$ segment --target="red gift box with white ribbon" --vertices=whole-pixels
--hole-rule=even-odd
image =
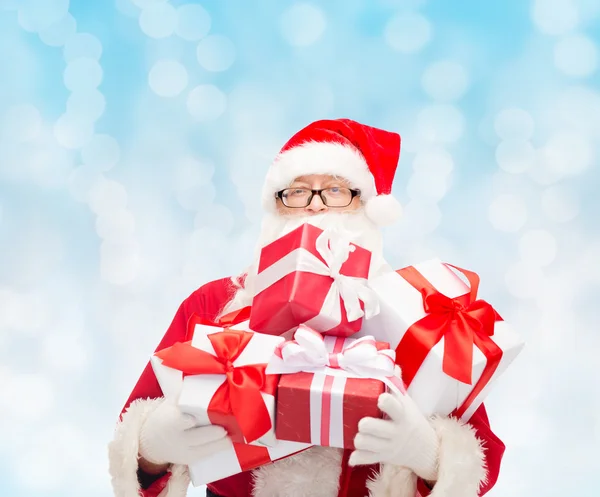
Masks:
[[[253,330],[264,333],[280,335],[302,324],[329,335],[347,337],[360,330],[363,318],[369,319],[379,311],[377,298],[367,285],[371,256],[371,252],[354,244],[342,234],[329,229],[323,230],[310,224],[304,224],[266,246],[262,249],[254,289],[250,325]]]
[[[294,334],[294,339],[278,346],[276,353],[267,368],[267,372],[282,374],[277,388],[276,419],[276,439],[352,449],[354,438],[358,431],[358,422],[364,417],[382,417],[377,405],[379,396],[389,388],[400,394],[405,391],[394,361],[394,353],[385,342],[376,342],[371,336],[359,339],[325,336],[302,324]]]

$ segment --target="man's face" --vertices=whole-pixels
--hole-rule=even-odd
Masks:
[[[329,175],[309,175],[296,178],[284,192],[281,198],[276,199],[278,213],[284,216],[307,216],[323,214],[329,211],[342,213],[356,210],[361,207],[360,196],[351,186],[347,180]],[[311,190],[323,190],[322,195],[325,201],[317,194],[312,195]],[[310,203],[306,204],[310,198]]]

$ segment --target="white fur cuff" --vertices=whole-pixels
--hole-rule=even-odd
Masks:
[[[140,399],[133,402],[123,414],[121,420],[117,425],[114,438],[108,445],[109,457],[109,471],[115,497],[138,497],[143,494],[137,478],[138,462],[139,436],[142,425],[148,414],[158,407],[165,399]],[[187,493],[187,489],[189,485],[189,478],[187,467],[178,465],[173,465],[167,486],[158,497],[184,497]]]

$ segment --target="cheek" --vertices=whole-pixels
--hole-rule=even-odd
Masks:
[[[301,215],[304,211],[304,209],[294,209],[286,207],[282,202],[278,201],[277,202],[277,211],[279,215],[286,216]]]
[[[358,210],[362,205],[360,199],[360,197],[354,197],[351,204],[346,208],[347,211],[351,211]]]

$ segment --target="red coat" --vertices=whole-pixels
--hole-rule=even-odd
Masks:
[[[169,328],[157,347],[157,351],[170,346],[176,342],[188,340],[192,337],[186,337],[187,322],[192,313],[213,321],[231,297],[234,290],[229,279],[222,279],[207,284],[192,293],[180,306]],[[476,435],[483,443],[485,448],[485,462],[488,474],[487,482],[481,489],[479,495],[483,495],[493,487],[497,479],[505,447],[501,440],[492,432],[483,404],[468,423],[475,429]],[[342,471],[340,479],[340,496],[349,497],[365,497],[365,484],[375,468],[366,466],[352,468],[346,464],[350,451],[346,451],[342,460]],[[247,497],[251,495],[251,472],[244,472],[207,485],[211,491],[223,497]],[[149,362],[125,404],[123,411],[136,399],[145,398],[157,398],[163,395]],[[150,483],[142,493],[144,497],[155,497],[165,488],[170,474],[167,474],[153,481],[154,476],[140,475],[141,479]],[[427,493],[426,488],[420,483],[421,493]]]

